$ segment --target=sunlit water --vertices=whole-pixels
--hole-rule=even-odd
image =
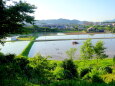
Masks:
[[[75,55],[75,59],[79,59],[80,55],[80,48],[83,43],[86,40],[81,40],[80,39],[81,38],[99,38],[103,37],[101,38],[108,37],[115,37],[115,34],[101,34],[87,35],[89,34],[81,35],[65,35],[62,33],[45,33],[43,34],[39,34],[39,37],[35,40],[39,40],[43,39],[41,40],[54,39],[78,39],[80,40],[73,40],[55,41],[47,41],[35,42],[32,47],[30,51],[28,56],[30,57],[34,57],[37,53],[39,53],[44,56],[49,56],[53,57],[50,59],[62,60],[66,58],[67,58],[66,51],[70,49],[71,48],[77,48],[77,51]],[[19,55],[27,45],[28,45],[29,41],[18,41],[16,42],[6,42],[3,47],[0,44],[1,52],[4,52],[2,53],[7,54],[9,53]],[[114,51],[115,53],[115,39],[93,39],[92,42],[94,44],[99,40],[100,40],[104,41],[104,45],[107,49],[105,51],[107,55],[109,55],[110,59],[111,58],[115,55]],[[76,41],[80,44],[73,45],[72,42],[73,42]]]
[[[108,34],[94,34],[90,35],[92,34],[88,34],[76,35],[65,35],[55,36],[57,35],[51,36],[52,35],[48,36],[47,35],[45,36],[41,36],[36,39],[37,40],[45,40],[49,39],[47,40],[52,39],[76,39],[89,38],[104,38],[115,37],[115,34],[110,34],[112,33]]]
[[[8,53],[19,55],[24,49],[27,45],[28,45],[29,41],[19,41],[17,42],[7,42],[3,45],[5,46],[0,45],[0,50],[1,48],[0,52],[4,53],[5,54],[10,54]]]
[[[51,41],[39,42],[35,42],[32,47],[28,56],[31,57],[35,56],[38,52],[39,53],[44,56],[49,56],[53,57],[50,59],[62,60],[66,58],[67,58],[66,51],[70,49],[71,48],[77,48],[77,51],[75,56],[76,58],[74,59],[79,59],[80,55],[80,48],[83,43],[86,40],[68,40],[64,41]],[[54,36],[41,36],[36,39],[37,40],[39,40],[43,39],[41,40],[54,39],[69,39],[80,38],[78,39],[83,38],[99,38],[104,37],[102,38],[107,37],[115,37],[115,35],[113,34],[97,34],[91,35],[85,34],[87,35],[70,35]],[[113,57],[115,54],[114,55],[115,49],[115,39],[93,39],[92,42],[94,45],[98,40],[102,40],[104,43],[104,45],[107,49],[105,51],[108,56],[109,54],[109,57]],[[80,44],[73,45],[72,43],[74,41],[76,41]]]

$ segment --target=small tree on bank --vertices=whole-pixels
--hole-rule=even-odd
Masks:
[[[69,58],[73,60],[75,58],[75,54],[77,50],[76,48],[70,48],[70,50],[67,50],[66,53]]]
[[[106,47],[105,49],[104,45],[103,41],[97,41],[97,42],[94,47],[94,51],[95,57],[97,60],[98,63],[98,59],[103,59],[108,57],[105,53],[105,51]]]
[[[81,58],[85,60],[92,59],[94,54],[94,51],[93,46],[91,42],[91,39],[89,39],[85,41],[81,47],[80,54],[81,52]]]
[[[91,42],[91,39],[88,39],[88,41],[87,39],[81,47],[81,58],[85,60],[92,59],[92,58],[96,58],[98,63],[98,59],[103,59],[108,57],[105,53],[105,51],[106,47],[105,49],[104,45],[103,41],[97,41],[97,42],[94,46]]]
[[[70,50],[66,51],[67,56],[68,54],[69,59],[65,59],[62,64],[62,68],[64,69],[63,74],[64,72],[64,79],[71,79],[79,77],[78,76],[77,68],[73,61],[74,57],[75,59],[75,54],[77,49],[75,48],[70,48]]]

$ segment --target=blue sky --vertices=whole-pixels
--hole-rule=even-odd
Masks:
[[[115,0],[24,0],[27,1],[29,3],[33,4],[37,6],[37,9],[34,15],[35,15],[35,18],[39,20],[44,19],[56,19],[60,18],[71,19],[76,19],[84,21],[84,20],[89,21],[99,21],[115,19]]]

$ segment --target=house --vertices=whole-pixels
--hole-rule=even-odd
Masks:
[[[78,30],[84,30],[86,28],[84,26],[80,25],[78,26]]]
[[[87,30],[87,32],[95,32],[97,30],[95,28],[91,27],[90,26]]]
[[[11,36],[11,41],[15,41],[19,39],[16,39],[20,36],[13,36],[12,38]]]
[[[93,27],[91,27],[87,29],[87,32],[104,32],[104,29],[100,29],[100,30]]]

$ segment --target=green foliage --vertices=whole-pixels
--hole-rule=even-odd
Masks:
[[[103,83],[103,80],[101,79],[102,78],[96,75],[93,75],[91,78],[92,82],[101,83]]]
[[[0,64],[12,63],[15,56],[16,55],[12,54],[5,55],[2,53],[0,53]]]
[[[112,68],[110,67],[106,67],[104,68],[107,73],[112,73]]]
[[[50,82],[51,81],[51,77],[53,77],[51,72],[50,72],[51,70],[50,65],[48,60],[47,62],[47,58],[45,58],[40,55],[39,55],[35,57],[30,59],[23,57],[16,57],[16,56],[11,54],[7,55],[5,55],[1,54],[0,56],[0,77],[1,77],[0,80],[4,83],[0,83],[0,85],[6,83],[7,80],[18,80],[23,79],[28,81],[26,82],[37,83],[42,84],[46,84]],[[5,57],[3,58],[1,58],[1,57]]]
[[[21,30],[22,27],[23,29],[24,23],[24,22],[31,23],[31,25],[33,20],[34,22],[34,17],[29,15],[30,14],[34,13],[34,9],[35,9],[37,8],[33,5],[31,5],[28,3],[20,1],[19,2],[15,2],[14,5],[11,5],[9,6],[6,4],[8,0],[0,0],[0,15],[1,13],[0,18],[0,27],[1,31],[0,35],[0,39],[5,37],[8,35],[6,34],[13,33],[19,33],[23,32]]]
[[[99,63],[100,62],[97,66],[96,61],[97,60],[89,60],[85,61],[88,63],[84,66],[83,65],[83,60],[80,60],[74,61],[71,59],[67,59],[63,61],[46,60],[48,59],[44,57],[43,57],[39,54],[37,55],[33,58],[26,58],[21,56],[19,57],[18,55],[18,57],[12,54],[6,55],[0,53],[0,82],[0,86],[9,86],[9,84],[13,86],[35,86],[57,86],[85,86],[86,84],[89,86],[94,86],[95,83],[95,86],[114,86],[115,82],[113,81],[114,79],[114,73],[111,72],[111,69],[114,70],[113,65],[113,60],[111,59],[105,59],[103,60],[99,59]],[[102,81],[106,79],[109,82],[107,82],[108,84]],[[79,75],[82,76],[78,78],[78,74],[78,73],[80,73]],[[112,73],[107,76],[106,76],[108,73]],[[106,78],[102,77],[104,74]],[[77,68],[76,66],[77,64]],[[109,79],[108,77],[109,75]]]
[[[28,57],[29,52],[31,48],[34,43],[34,39],[35,40],[37,36],[35,36],[31,42],[30,40],[30,42],[22,52],[20,55],[27,57]]]
[[[74,63],[72,59],[65,59],[63,62],[62,67],[64,70],[64,78],[67,79],[71,79],[77,77],[78,77],[78,73],[76,69],[76,65]]]
[[[29,52],[31,48],[34,43],[34,41],[30,41],[30,42],[22,52],[21,55],[24,56],[28,57]]]
[[[93,82],[82,80],[62,80],[64,81],[60,81],[54,82],[49,85],[46,86],[87,86],[85,85],[90,86],[114,86],[115,85],[115,81],[111,82],[107,84],[108,83],[99,83]],[[99,80],[99,79],[98,78],[98,80]],[[100,81],[101,81],[101,80],[100,79]]]
[[[113,58],[113,63],[115,66],[115,55]]]
[[[102,70],[95,68],[91,70],[86,69],[86,73],[88,73],[84,75],[83,79],[86,80],[91,80],[94,84],[94,82],[97,83],[103,83],[104,82],[103,79],[98,75],[101,75],[103,70]]]
[[[87,68],[83,69],[82,69],[80,73],[80,77],[84,77],[85,75],[91,71],[91,69]]]
[[[49,62],[47,59],[48,58],[43,57],[39,54],[37,54],[34,58],[30,60],[30,65],[29,63],[30,67],[32,67],[34,69],[32,77],[36,79],[38,83],[42,84],[46,84],[50,82],[52,77],[52,73],[50,72],[51,70]],[[40,78],[37,78],[38,77]]]
[[[70,50],[66,51],[66,53],[70,59],[74,59],[75,58],[75,54],[77,50],[76,48],[70,48]]]
[[[2,80],[5,79],[7,76],[7,79],[10,79],[12,76],[13,79],[17,77],[18,75],[19,77],[21,73],[21,69],[18,65],[15,60],[15,55],[11,54],[7,55],[0,56],[0,77],[3,77],[1,78]],[[18,73],[18,74],[17,75],[17,73]]]
[[[94,52],[96,56],[96,59],[103,59],[109,57],[105,54],[105,50],[106,48],[104,46],[104,45],[103,41],[99,41],[95,44],[94,48]]]
[[[97,41],[97,44],[96,42],[95,46],[91,43],[91,39],[88,39],[88,41],[87,39],[81,47],[81,58],[85,60],[92,59],[92,58],[96,58],[98,62],[98,59],[103,59],[108,57],[105,53],[105,51],[106,47],[105,49],[104,45],[103,41]]]
[[[91,39],[88,39],[88,41],[87,39],[81,47],[80,54],[81,52],[81,58],[85,60],[92,59],[93,57],[94,51],[93,46],[91,42]]]
[[[53,74],[56,80],[63,80],[64,78],[64,69],[60,67],[56,67],[56,68],[53,72]]]

